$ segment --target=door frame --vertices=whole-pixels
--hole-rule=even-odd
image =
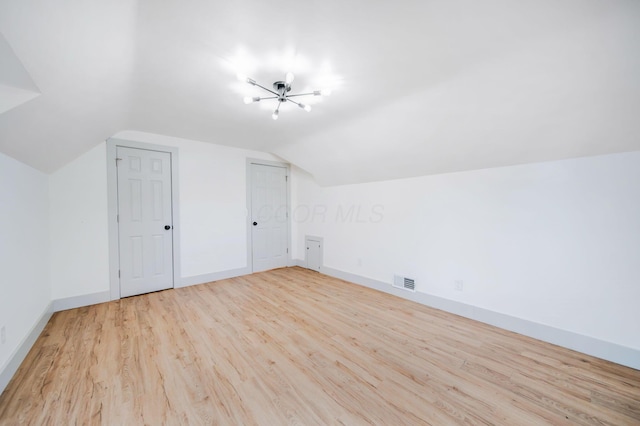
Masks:
[[[287,177],[286,182],[286,195],[287,235],[287,262],[286,266],[291,266],[292,252],[291,237],[292,233],[291,224],[291,175],[290,164],[276,161],[247,158],[246,163],[246,177],[247,189],[246,193],[247,201],[246,223],[247,235],[247,269],[250,273],[254,273],[253,266],[252,223],[251,213],[252,211],[252,186],[251,165],[253,164],[285,168]]]
[[[109,264],[110,300],[120,300],[120,282],[119,273],[120,267],[118,223],[117,218],[118,210],[117,165],[116,167],[117,147],[123,147],[169,153],[171,157],[171,173],[173,244],[173,253],[172,257],[173,267],[172,287],[174,288],[180,285],[180,231],[178,169],[178,148],[169,146],[152,144],[112,138],[106,140],[107,152],[107,180]]]

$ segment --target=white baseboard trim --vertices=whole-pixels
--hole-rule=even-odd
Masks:
[[[546,325],[500,313],[460,302],[421,292],[410,292],[395,288],[391,284],[324,266],[320,272],[327,275],[390,294],[428,306],[488,324],[589,355],[640,370],[640,350],[635,349]]]
[[[300,266],[298,267],[306,268],[306,261],[303,259],[291,259],[290,264],[289,262],[289,267]]]
[[[206,283],[240,276],[245,275],[251,274],[251,271],[249,267],[241,268],[223,271],[207,274],[195,276],[186,277],[182,278],[180,285],[176,285],[176,288],[184,287]]]
[[[56,299],[52,301],[52,306],[53,312],[57,312],[65,310],[107,302],[111,300],[109,289],[107,291],[83,295],[60,299]]]
[[[23,339],[0,370],[0,394],[2,393],[18,369],[53,314],[52,303],[49,303],[46,307],[38,320]]]

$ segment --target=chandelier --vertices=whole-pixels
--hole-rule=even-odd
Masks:
[[[272,84],[273,90],[267,88],[259,84],[254,80],[246,76],[247,75],[238,74],[238,79],[251,85],[256,86],[272,94],[274,96],[256,97],[244,97],[244,103],[248,104],[265,100],[277,99],[278,103],[277,106],[272,115],[273,120],[277,120],[279,116],[279,110],[282,103],[289,102],[294,104],[308,112],[311,110],[311,106],[302,103],[290,98],[305,96],[328,96],[331,92],[328,90],[316,90],[307,93],[293,94],[289,94],[294,77],[293,73],[290,72],[286,74],[284,81],[277,81]]]

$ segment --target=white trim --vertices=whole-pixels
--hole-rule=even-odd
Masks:
[[[292,253],[292,248],[291,239],[292,231],[291,218],[292,214],[291,209],[291,175],[290,164],[276,161],[248,158],[246,159],[246,202],[247,210],[246,214],[247,246],[247,266],[249,273],[253,273],[252,251],[251,210],[252,205],[251,200],[251,164],[265,165],[270,166],[285,168],[287,179],[286,183],[287,197],[287,242],[288,246],[287,265],[291,265]]]
[[[321,273],[409,300],[428,306],[488,324],[589,355],[640,370],[640,350],[605,341],[565,330],[500,313],[460,302],[421,292],[413,293],[394,288],[391,284],[324,266]]]
[[[109,262],[110,300],[120,299],[120,286],[118,274],[119,268],[119,263],[117,209],[117,186],[116,151],[118,146],[170,153],[171,158],[172,200],[173,244],[173,288],[177,287],[181,283],[180,264],[180,232],[179,201],[179,186],[178,182],[179,172],[179,165],[178,148],[167,146],[110,138],[107,142],[107,174],[108,196],[108,224],[109,246]]]
[[[186,277],[182,278],[180,285],[175,287],[185,287],[189,286],[202,284],[220,280],[232,278],[245,275],[252,274],[249,267],[235,269],[223,271],[201,275],[195,276]]]
[[[291,259],[289,263],[289,267],[293,267],[298,266],[307,269],[306,265],[306,261],[303,259]]]
[[[77,296],[61,299],[52,300],[52,311],[55,312],[98,304],[108,302],[111,300],[110,295],[110,291],[105,291],[96,293]]]
[[[51,302],[45,308],[40,317],[13,352],[5,363],[0,369],[0,394],[3,392],[10,381],[15,374],[27,355],[51,317],[53,313]]]

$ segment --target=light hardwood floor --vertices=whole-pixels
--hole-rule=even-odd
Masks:
[[[165,291],[55,314],[0,399],[0,424],[97,424],[112,425],[161,424],[282,425],[377,424],[381,425],[462,424],[538,425],[543,424],[625,425],[640,424],[640,371],[600,360],[303,269],[289,268],[174,290]]]

